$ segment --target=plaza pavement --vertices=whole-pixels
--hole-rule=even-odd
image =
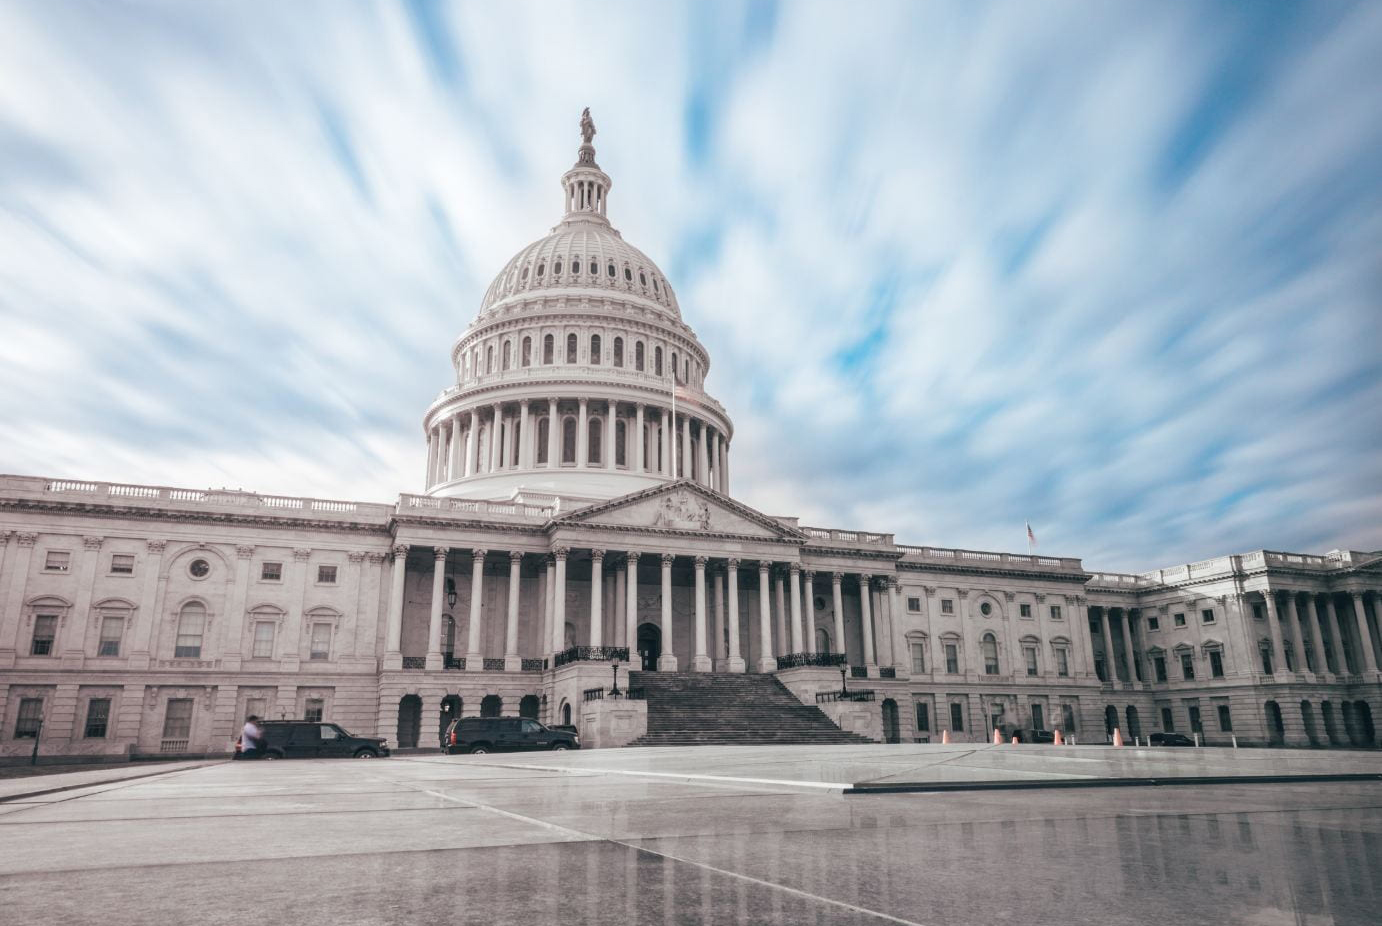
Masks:
[[[359,923],[1025,923],[1378,923],[1382,898],[1382,782],[1336,781],[910,793],[847,793],[867,782],[1067,780],[1076,775],[1161,780],[1178,771],[1222,777],[1234,771],[1382,773],[1380,753],[882,745],[834,747],[713,747],[451,757],[427,755],[372,761],[325,760],[212,764],[131,780],[114,780],[0,803],[0,908],[13,923],[243,923],[252,918],[298,925]]]

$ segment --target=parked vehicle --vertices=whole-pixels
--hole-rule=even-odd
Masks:
[[[452,721],[444,734],[442,748],[446,754],[469,753],[478,754],[496,752],[539,750],[563,750],[580,748],[579,736],[571,731],[548,727],[532,719],[512,717],[492,718],[470,717]]]
[[[280,720],[260,722],[266,736],[262,759],[309,758],[371,758],[386,757],[391,754],[383,737],[356,737],[334,723]],[[235,746],[235,758],[241,758],[241,742],[237,738]]]
[[[1194,747],[1195,743],[1192,739],[1184,734],[1169,732],[1154,732],[1149,735],[1149,743],[1153,746],[1167,746]]]
[[[1015,735],[1019,743],[1054,744],[1054,735],[1053,731],[1028,728],[1019,728],[1009,733],[1009,738]]]

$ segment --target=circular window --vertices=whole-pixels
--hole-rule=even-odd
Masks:
[[[980,610],[981,614],[987,616],[991,614],[992,608],[991,604],[988,602],[983,602],[980,606]]]
[[[206,577],[210,571],[210,564],[206,559],[194,559],[189,565],[188,570],[191,576],[198,579]]]

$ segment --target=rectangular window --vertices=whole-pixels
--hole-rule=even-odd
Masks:
[[[124,621],[122,617],[105,616],[102,620],[97,656],[119,656]]]
[[[323,717],[324,703],[323,699],[308,699],[305,703],[304,718],[307,722],[320,723]]]
[[[1057,667],[1057,673],[1059,677],[1069,677],[1069,662],[1068,651],[1063,648],[1058,648],[1055,652]]]
[[[337,580],[337,566],[333,565],[318,565],[317,582],[320,584],[336,584]]]
[[[1222,652],[1212,649],[1209,653],[1209,658],[1211,670],[1211,676],[1215,678],[1220,678],[1224,677],[1224,673],[1222,656]]]
[[[1272,655],[1270,647],[1264,646],[1261,650],[1261,654],[1262,670],[1264,674],[1273,674],[1273,666]]]
[[[1199,705],[1188,705],[1188,712],[1191,731],[1195,733],[1203,733],[1203,728]]]
[[[1023,650],[1026,663],[1026,671],[1028,676],[1036,676],[1038,673],[1037,654],[1037,650],[1035,646],[1024,646]]]
[[[186,740],[190,738],[193,704],[193,699],[171,699],[167,702],[162,736],[163,739]]]
[[[1265,619],[1265,614],[1264,605],[1260,603],[1254,603],[1252,606],[1254,619],[1259,620]]]
[[[252,654],[252,658],[273,658],[274,642],[276,625],[269,621],[255,622]]]
[[[328,623],[314,623],[311,628],[310,647],[309,658],[313,660],[326,660],[329,656],[332,626]]]
[[[266,562],[261,563],[261,581],[281,581],[282,577],[282,562]]]
[[[1060,605],[1052,605],[1050,608],[1050,616],[1052,620],[1062,620],[1062,610]]]
[[[1219,705],[1217,709],[1220,729],[1224,732],[1232,732],[1232,725],[1230,707],[1227,705]]]
[[[174,658],[200,658],[201,654],[206,615],[204,609],[194,608],[190,604],[184,607],[179,619],[174,651]]]
[[[265,698],[250,698],[246,699],[245,716],[265,717],[266,709],[267,700]]]
[[[944,614],[954,614],[954,605],[952,599],[942,599],[941,604],[941,612]]]
[[[914,613],[919,613],[921,610],[921,599],[918,597],[908,597],[907,602],[908,611]]]
[[[1213,624],[1215,621],[1215,614],[1213,609],[1204,609],[1201,611],[1202,623],[1205,624]]]
[[[130,575],[134,573],[135,556],[132,554],[112,554],[110,565],[110,573],[120,575]]]
[[[945,646],[946,670],[948,674],[959,674],[957,645],[952,643],[947,643]]]
[[[1184,613],[1175,613],[1173,616],[1173,622],[1175,627],[1182,627],[1186,626],[1186,617]]]
[[[1097,678],[1102,682],[1107,682],[1105,663],[1103,655],[1096,655],[1095,660],[1095,670]]]
[[[916,674],[925,673],[924,645],[921,643],[913,643],[911,646],[912,672]]]
[[[89,701],[84,730],[84,737],[102,739],[107,736],[111,700],[107,698],[94,698]]]
[[[916,725],[916,729],[920,732],[929,732],[930,728],[929,709],[929,704],[920,702],[915,703]]]
[[[1156,681],[1163,682],[1167,682],[1167,674],[1165,656],[1158,655],[1153,658],[1153,662],[1155,671]]]
[[[1070,703],[1062,704],[1062,717],[1066,734],[1077,732],[1073,707]]]
[[[42,714],[43,698],[24,698],[20,701],[14,733],[14,739],[31,738],[37,738],[42,721]]]
[[[37,615],[34,619],[34,627],[31,645],[31,655],[40,656],[53,655],[57,621],[57,615]]]
[[[963,732],[964,728],[963,705],[959,703],[950,703],[950,718],[951,730],[955,732]]]
[[[44,571],[53,572],[68,572],[70,567],[70,552],[66,551],[47,551],[45,557]]]
[[[1188,680],[1194,679],[1195,675],[1194,663],[1192,653],[1180,653],[1180,662],[1184,678]]]
[[[1024,603],[1019,605],[1019,613],[1021,618],[1028,618],[1032,617],[1031,604]]]
[[[1172,710],[1168,707],[1164,707],[1160,709],[1163,731],[1168,732],[1174,732],[1175,729]]]
[[[1030,705],[1033,728],[1037,730],[1044,730],[1045,726],[1044,709],[1042,704],[1038,703],[1033,703]]]
[[[1159,616],[1147,616],[1147,627],[1150,632],[1159,632]]]

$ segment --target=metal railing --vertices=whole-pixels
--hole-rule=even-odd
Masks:
[[[630,650],[626,647],[609,647],[575,646],[557,654],[553,660],[553,668],[577,662],[608,662],[618,659],[622,662],[628,663]]]
[[[402,659],[402,670],[424,670],[426,667],[426,658],[421,656],[404,656]]]
[[[828,703],[844,701],[865,702],[871,702],[875,700],[875,692],[871,690],[855,690],[851,691],[829,691],[817,692],[815,696],[816,703]]]
[[[521,671],[542,671],[546,669],[546,660],[541,658],[523,658],[521,662]]]
[[[501,657],[499,658],[486,657],[483,661],[483,671],[504,671],[505,667],[505,659]]]
[[[165,739],[161,741],[160,752],[178,754],[187,752],[189,739]]]
[[[646,700],[646,688],[638,687],[622,689],[616,694],[601,687],[582,690],[582,701],[587,702],[610,699],[615,700]]]
[[[886,666],[879,668],[879,678],[888,678],[895,679],[897,676],[896,667]]]
[[[856,678],[867,678],[867,666],[850,666],[850,676]]]
[[[782,669],[811,666],[822,667],[837,667],[846,664],[846,655],[841,653],[793,653],[777,657],[778,668]]]

